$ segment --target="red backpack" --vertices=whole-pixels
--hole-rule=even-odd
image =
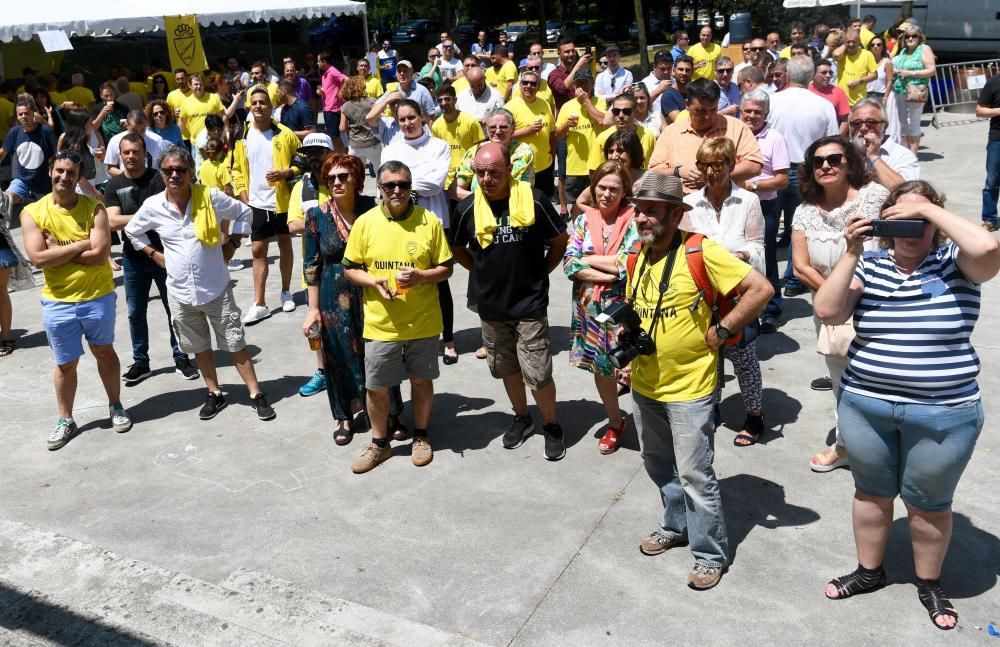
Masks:
[[[688,308],[693,312],[697,309],[699,300],[704,300],[712,312],[712,322],[717,323],[733,309],[739,298],[739,292],[738,287],[719,298],[708,276],[704,263],[702,241],[707,237],[703,234],[690,233],[684,242],[685,257],[689,271],[698,289],[698,295],[694,303]],[[640,252],[631,252],[628,256],[626,265],[629,276],[633,276]],[[736,346],[743,338],[743,328],[736,331],[732,331],[732,336],[724,342],[725,346]]]

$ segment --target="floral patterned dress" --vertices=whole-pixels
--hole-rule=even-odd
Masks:
[[[618,257],[619,279],[614,283],[606,284],[598,304],[593,297],[594,282],[573,279],[570,364],[600,376],[613,377],[615,370],[608,357],[608,351],[617,344],[617,327],[596,322],[596,317],[603,312],[603,307],[613,302],[625,300],[626,272],[627,255],[640,240],[634,221],[628,225],[621,243],[613,253]],[[586,266],[586,256],[602,253],[596,250],[587,226],[586,215],[581,213],[574,221],[570,229],[568,245],[564,258],[564,271],[570,278]],[[611,229],[605,229],[605,236],[610,235]]]
[[[304,230],[303,272],[307,285],[319,287],[319,297],[323,359],[328,385],[327,392],[334,419],[343,420],[351,419],[351,404],[354,399],[364,402],[365,385],[364,374],[363,307],[362,288],[350,282],[345,273],[342,263],[350,226],[338,212],[333,201],[310,209],[306,215]],[[375,206],[374,199],[359,195],[355,213],[360,214]]]

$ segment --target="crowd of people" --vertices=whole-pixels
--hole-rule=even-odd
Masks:
[[[559,461],[567,450],[558,418],[548,311],[551,272],[561,267],[573,284],[569,363],[591,373],[608,420],[597,450],[616,452],[629,425],[618,398],[629,391],[646,471],[661,493],[664,514],[639,549],[650,556],[687,544],[696,560],[687,583],[699,591],[716,586],[731,561],[719,486],[712,467],[725,357],[732,363],[746,412],[733,445],[754,446],[768,430],[757,338],[782,326],[782,298],[813,292],[818,347],[830,371],[812,386],[833,391],[838,413],[836,441],[809,459],[814,472],[852,466],[858,569],[832,580],[825,594],[836,600],[880,588],[894,499],[901,496],[909,512],[920,598],[938,629],[954,628],[958,616],[938,582],[950,531],[952,496],[983,424],[976,353],[968,340],[978,315],[980,287],[1000,270],[1000,247],[988,221],[981,227],[945,209],[943,195],[919,178],[920,113],[935,60],[918,25],[903,21],[881,36],[870,18],[842,29],[793,24],[787,48],[776,33],[744,43],[738,65],[703,27],[694,46],[679,32],[673,48],[656,52],[648,76],[636,81],[613,44],[596,58],[565,38],[552,65],[536,43],[517,65],[505,45],[479,39],[465,58],[445,32],[421,68],[398,55],[389,42],[341,71],[325,51],[303,70],[286,58],[282,77],[262,60],[244,72],[235,58],[213,73],[151,73],[146,94],[125,76],[99,87],[100,102],[81,91],[40,102],[34,84],[15,98],[15,118],[0,155],[13,155],[13,178],[0,206],[4,219],[20,204],[24,255],[4,225],[0,245],[2,354],[14,352],[7,283],[31,279],[29,263],[43,271],[42,320],[53,353],[59,419],[47,447],[59,450],[79,432],[73,417],[76,371],[86,338],[107,393],[112,428],[125,433],[134,423],[120,401],[120,381],[133,385],[151,376],[147,306],[154,281],[165,310],[177,374],[208,387],[198,417],[210,421],[228,404],[215,371],[215,349],[228,351],[261,421],[276,418],[246,349],[245,329],[272,316],[267,290],[269,241],[277,240],[280,312],[296,311],[291,275],[299,255],[308,310],[301,326],[318,366],[299,393],[328,395],[335,444],[346,445],[367,425],[372,434],[351,470],[365,474],[393,456],[392,442],[409,442],[414,465],[431,464],[434,384],[443,365],[457,364],[451,277],[459,264],[468,274],[467,305],[481,317],[481,358],[503,386],[514,412],[501,444],[515,450],[536,430],[526,392],[540,409],[545,459]],[[114,342],[116,299],[110,250],[118,231],[133,361],[122,377]],[[241,311],[229,284],[244,238],[251,248],[253,301]],[[403,423],[402,382],[409,381],[412,430]],[[787,271],[780,276],[777,255],[788,247]],[[1000,133],[999,102],[986,110]],[[375,196],[364,193],[367,177],[375,177]]]

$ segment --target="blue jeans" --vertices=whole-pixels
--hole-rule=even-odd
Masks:
[[[729,548],[719,486],[713,467],[715,426],[713,420],[713,395],[685,402],[661,402],[653,400],[633,391],[634,409],[646,472],[660,490],[664,509],[660,522],[663,532],[670,538],[686,537],[696,562],[708,566],[726,566],[729,562]]]
[[[960,478],[971,457],[984,423],[984,414],[981,400],[952,405],[930,405],[894,402],[844,391],[840,395],[838,410],[838,424],[851,460],[851,471],[858,490],[874,497],[893,497],[900,495],[905,503],[923,511],[938,512],[949,510]]]
[[[782,300],[777,261],[777,235],[779,224],[779,211],[778,198],[760,201],[765,225],[764,235],[765,255],[765,274],[774,289],[774,295],[769,301],[764,311],[765,315],[776,317],[780,316],[781,312]]]
[[[799,184],[797,176],[797,164],[793,163],[789,171],[789,182],[786,188],[779,190],[777,200],[779,209],[783,215],[784,220],[783,231],[783,236],[786,241],[791,241],[792,223],[794,212],[801,202],[801,197],[799,193]],[[788,248],[788,261],[784,276],[786,287],[800,287],[801,283],[794,275],[791,244]]]
[[[174,334],[167,297],[166,270],[148,259],[133,259],[123,255],[122,262],[130,335],[132,342],[132,354],[134,362],[149,365],[149,336],[147,318],[147,313],[151,284],[155,282],[167,317],[172,353],[175,361],[187,357],[180,349]]]
[[[997,204],[1000,199],[1000,140],[989,140],[987,145],[986,166],[986,178],[983,192],[982,221],[1000,227],[1000,221],[998,217]]]

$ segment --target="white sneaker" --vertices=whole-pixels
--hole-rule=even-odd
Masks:
[[[291,312],[296,309],[296,305],[293,298],[292,294],[288,291],[284,291],[280,293],[280,299],[283,312]]]
[[[231,259],[227,265],[229,271],[238,271],[243,269],[244,267],[243,263],[239,260],[235,259]]]
[[[242,321],[245,324],[250,324],[258,322],[271,316],[271,311],[266,306],[262,306],[255,304],[251,304],[248,308],[246,313]]]
[[[243,243],[243,246],[248,247],[252,247],[253,242],[249,236],[247,237],[246,237]]]

